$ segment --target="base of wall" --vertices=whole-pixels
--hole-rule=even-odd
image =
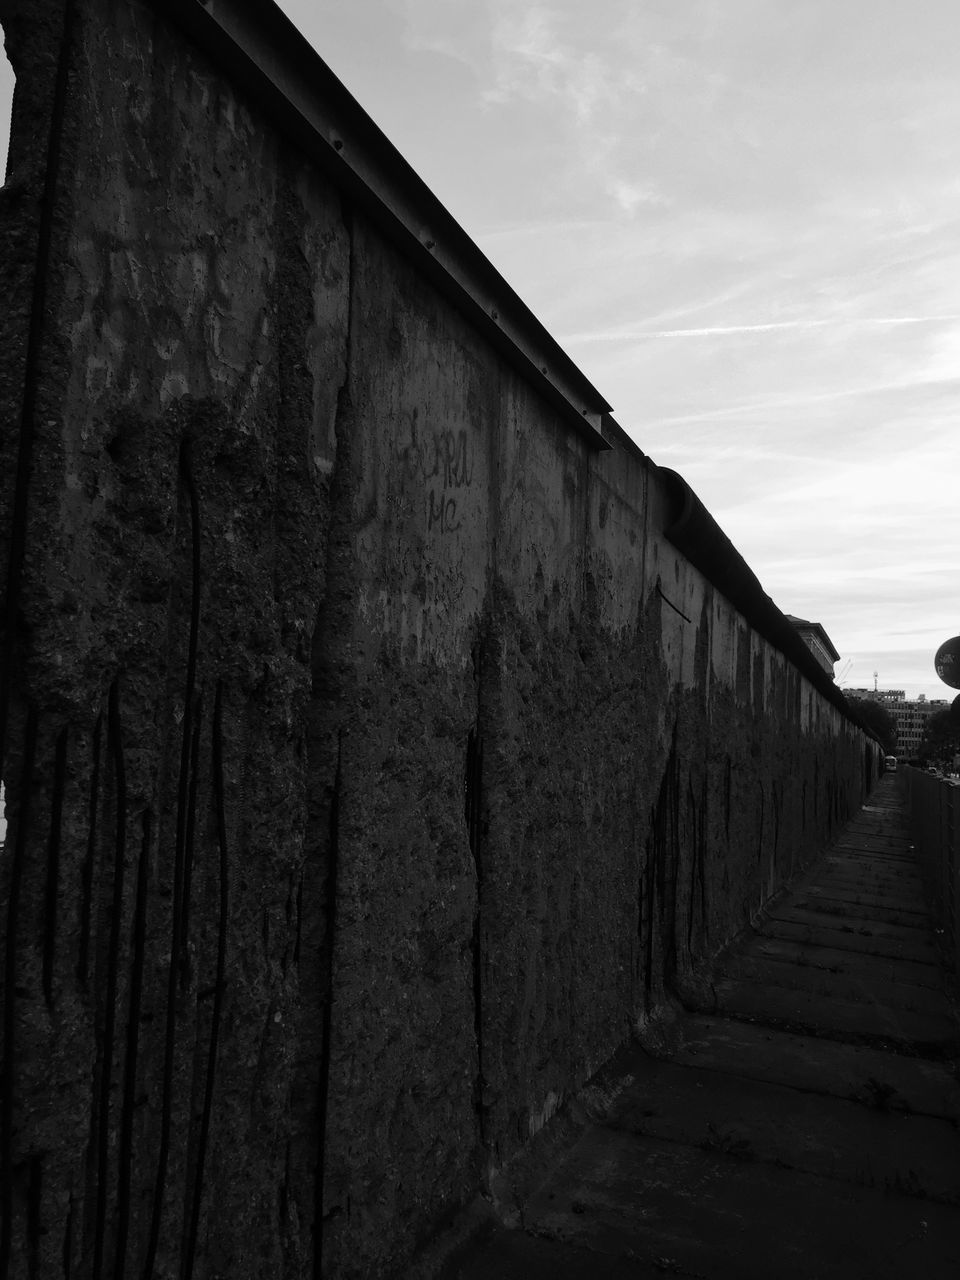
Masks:
[[[487,1190],[478,1195],[401,1269],[404,1280],[437,1280],[456,1275],[457,1258],[472,1250],[488,1235],[502,1227],[522,1228],[525,1204],[586,1131],[608,1112],[630,1080],[619,1067],[619,1059],[639,1045],[654,1057],[665,1056],[676,1038],[681,1008],[668,1000],[636,1024],[633,1036],[587,1082],[576,1095],[565,1100],[554,1115],[506,1165],[489,1173]]]

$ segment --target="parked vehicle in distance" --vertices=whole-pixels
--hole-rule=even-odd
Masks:
[[[890,755],[884,756],[884,772],[895,772],[897,769],[897,757]]]

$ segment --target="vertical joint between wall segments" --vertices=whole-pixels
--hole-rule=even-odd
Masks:
[[[336,915],[339,869],[340,811],[341,803],[343,738],[342,731],[338,736],[336,765],[329,812],[329,855],[327,885],[327,917],[322,970],[325,988],[322,1015],[322,1039],[318,1089],[318,1113],[316,1167],[314,1187],[314,1245],[313,1280],[323,1280],[324,1264],[324,1234],[326,1152],[330,1095],[331,1056],[331,1041],[333,1025],[334,988],[333,973],[336,939]]]
[[[475,1049],[477,1061],[477,1076],[475,1084],[475,1108],[481,1145],[485,1145],[487,1139],[485,1113],[485,1081],[482,952],[483,940],[484,873],[482,853],[482,819],[483,741],[480,733],[479,714],[477,723],[469,729],[467,742],[464,784],[464,814],[469,846],[474,865],[476,900],[474,910],[471,945]]]

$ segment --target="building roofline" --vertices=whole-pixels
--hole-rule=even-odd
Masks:
[[[840,656],[822,625],[818,623],[798,618],[792,615],[786,614],[785,616],[788,622],[798,629],[806,628],[816,633],[834,662],[839,660]]]

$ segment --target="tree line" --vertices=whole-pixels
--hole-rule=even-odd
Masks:
[[[960,696],[947,709],[930,715],[925,724],[923,736],[917,751],[917,758],[922,765],[933,762],[951,765],[955,756],[960,753]],[[882,703],[868,699],[847,697],[848,704],[863,724],[875,734],[887,754],[897,754],[897,727],[895,717]]]

